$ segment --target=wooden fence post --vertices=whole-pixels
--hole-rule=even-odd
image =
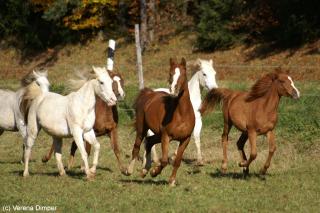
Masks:
[[[143,74],[142,63],[141,48],[139,34],[139,24],[135,24],[135,42],[136,46],[137,62],[137,69],[138,73],[139,87],[140,90],[144,88]]]

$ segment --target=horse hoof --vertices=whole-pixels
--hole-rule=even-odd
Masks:
[[[29,175],[30,177],[29,172],[24,172],[23,175],[23,177],[29,177]]]
[[[62,171],[60,172],[59,173],[60,176],[65,176],[66,174],[66,172],[64,171]]]
[[[47,163],[49,159],[45,156],[42,157],[42,162],[45,163]]]
[[[202,159],[198,159],[196,165],[199,166],[204,166],[204,160]]]
[[[176,182],[175,180],[169,180],[169,186],[171,187],[175,187],[176,185],[175,181]]]
[[[96,174],[96,169],[94,168],[90,168],[89,170],[91,174],[97,175]]]
[[[89,181],[93,181],[95,178],[95,173],[93,173],[89,172],[86,177],[86,180]]]
[[[239,162],[238,165],[240,167],[246,167],[247,165],[247,161],[242,161],[244,162]]]
[[[143,178],[147,175],[148,171],[147,169],[142,169],[140,176]]]
[[[120,172],[122,173],[122,174],[126,176],[129,176],[133,173],[130,173],[127,169]]]
[[[267,170],[264,168],[263,167],[260,171],[261,176],[262,175],[266,175]]]
[[[151,177],[156,177],[158,174],[155,168],[153,168],[150,172]]]
[[[246,167],[244,168],[243,169],[243,173],[246,177],[249,173],[249,169],[250,168]]]

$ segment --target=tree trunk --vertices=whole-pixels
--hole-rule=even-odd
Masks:
[[[154,30],[156,25],[156,0],[149,0],[148,7],[148,27],[149,43],[152,44],[154,43],[155,39],[155,34]]]
[[[140,41],[142,52],[146,49],[148,41],[147,40],[147,17],[146,4],[146,0],[140,0],[140,23],[141,21],[140,28]]]

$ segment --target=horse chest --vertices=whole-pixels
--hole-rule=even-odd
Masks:
[[[269,131],[273,130],[276,124],[277,120],[277,115],[275,114],[271,114],[267,115],[258,117],[257,118],[255,122],[256,126],[256,132],[260,134],[264,134],[268,132]]]
[[[179,116],[174,120],[177,122],[173,122],[169,124],[166,128],[166,129],[168,133],[171,138],[176,140],[181,139],[183,139],[190,136],[192,133],[195,123],[195,117],[193,111],[183,116]]]

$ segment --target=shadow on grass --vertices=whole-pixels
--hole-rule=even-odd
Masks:
[[[0,164],[19,164],[23,165],[24,164],[20,161],[22,160],[16,160],[12,161],[0,161]],[[33,159],[29,161],[29,163],[33,163],[37,161],[34,159]]]
[[[141,180],[140,178],[140,180],[136,179],[132,180],[122,179],[120,179],[120,182],[125,183],[133,183],[143,185],[168,185],[168,182],[165,180],[161,180],[145,179]]]
[[[262,175],[259,173],[251,173],[247,174],[232,172],[228,172],[225,174],[223,173],[218,169],[215,170],[217,171],[209,173],[210,176],[215,179],[220,178],[238,179],[239,180],[250,180],[252,178],[257,178],[262,181],[266,181],[266,177],[270,175],[266,174],[268,175]]]

